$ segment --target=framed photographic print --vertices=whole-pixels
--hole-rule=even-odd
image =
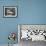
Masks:
[[[26,40],[37,41],[46,41],[46,24],[19,24],[18,27],[18,42],[21,42],[23,39],[23,41],[25,40],[28,41]]]
[[[17,15],[17,7],[13,6],[5,6],[3,7],[4,11],[3,10],[4,17],[16,17]]]

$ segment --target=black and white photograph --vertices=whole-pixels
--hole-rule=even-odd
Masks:
[[[46,41],[46,25],[41,25],[29,24],[19,24],[18,27],[18,40],[20,44],[20,46],[31,46],[33,43],[33,45],[35,44],[38,45],[36,44],[42,45],[39,43],[44,42]]]
[[[5,6],[4,9],[4,17],[16,17],[17,15],[17,7],[11,6]]]

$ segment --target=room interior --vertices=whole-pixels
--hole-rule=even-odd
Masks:
[[[42,32],[46,31],[46,29],[45,29],[46,26],[44,27],[44,30],[43,27],[42,28],[40,27],[40,29],[38,28],[39,26],[38,27],[36,26],[37,29],[35,29],[35,31],[32,31],[32,28],[31,31],[32,31],[32,33],[27,31],[29,33],[26,33],[28,35],[27,37],[29,37],[30,36],[30,33],[31,33],[32,36],[32,33],[33,33],[33,37],[27,38],[25,37],[26,39],[23,40],[23,37],[20,38],[20,35],[17,34],[20,34],[20,32],[19,33],[18,32],[20,29],[18,29],[18,25],[21,25],[22,24],[22,25],[25,24],[25,25],[30,25],[33,24],[33,25],[44,25],[45,24],[46,25],[46,0],[0,0],[0,46],[9,46],[8,43],[9,42],[9,38],[8,37],[11,32],[15,32],[16,36],[15,44],[13,44],[12,45],[10,44],[10,46],[46,46],[45,36],[42,36],[46,34]],[[11,13],[8,14],[9,16],[6,16],[7,14],[4,13],[6,6],[8,6],[11,9],[11,6],[13,10],[16,7],[17,8],[17,14],[11,14]],[[15,11],[12,10],[8,10],[9,11],[12,12],[12,13],[15,12]],[[36,37],[36,40],[35,38],[34,35],[36,36],[37,34],[39,37],[38,38]],[[35,31],[37,31],[37,33],[34,34]],[[17,16],[13,16],[13,15],[17,15]],[[29,27],[28,26],[26,28],[29,28],[30,26]],[[42,35],[38,35],[42,33]],[[22,29],[23,29],[23,26],[22,26]],[[11,36],[11,38],[14,38]],[[10,43],[12,42],[11,40]],[[34,30],[34,27],[33,30]],[[33,37],[34,37],[34,40]],[[15,7],[13,8],[13,7]],[[27,30],[29,30],[27,29]],[[43,38],[41,39],[41,38]],[[28,40],[28,39],[30,39]],[[5,8],[4,8],[5,7]],[[7,8],[8,9],[8,8]],[[10,15],[9,14],[10,14]],[[11,15],[12,15],[12,16]],[[25,28],[25,27],[24,27]],[[25,29],[24,30],[25,30]],[[39,32],[40,32],[40,33]],[[39,33],[39,34],[38,34]],[[35,34],[36,34],[36,35]],[[21,35],[22,36],[22,35]]]

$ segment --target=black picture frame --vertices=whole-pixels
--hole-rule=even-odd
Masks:
[[[17,14],[18,10],[16,9],[19,9],[15,6],[3,6],[3,17],[8,18],[12,18],[17,17]]]

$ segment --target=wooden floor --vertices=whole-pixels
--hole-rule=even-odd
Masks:
[[[31,40],[25,41],[27,40],[22,40],[21,39],[20,44],[19,46],[46,46],[46,42],[42,41],[36,41],[32,42]]]
[[[27,40],[21,40],[19,44],[15,44],[14,46],[46,46],[46,42],[38,41],[32,42],[31,40],[25,41]],[[0,44],[0,46],[8,46],[8,44]]]

